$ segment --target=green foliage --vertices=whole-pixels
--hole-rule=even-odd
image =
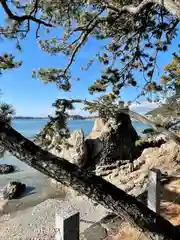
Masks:
[[[110,93],[111,94],[104,95],[95,100],[91,102],[88,102],[84,108],[84,110],[86,110],[90,112],[91,113],[97,113],[99,117],[103,119],[105,121],[109,120],[109,118],[116,118],[117,113],[119,112],[119,108],[120,108],[125,105],[123,104],[125,103],[118,101],[117,95],[116,97],[114,94]]]
[[[137,140],[136,139],[135,146],[137,147],[141,147],[148,143],[149,143],[147,139],[145,138],[141,138]]]
[[[60,146],[62,142],[66,142],[66,139],[70,136],[70,132],[67,126],[67,120],[69,115],[68,115],[67,111],[70,110],[74,109],[73,105],[72,105],[71,101],[70,101],[63,99],[58,99],[52,105],[54,108],[55,106],[55,112],[54,116],[49,116],[49,120],[48,122],[42,130],[36,137],[36,139],[40,142],[42,146],[47,147],[52,143],[52,140],[55,136],[56,138],[56,145],[55,147],[59,149],[57,150],[60,150]]]
[[[156,131],[155,130],[151,128],[146,128],[148,129],[144,129],[142,133],[145,134],[152,134]]]
[[[55,83],[59,89],[61,89],[65,91],[69,91],[71,87],[70,79],[70,75],[65,74],[63,70],[62,69],[58,69],[51,68],[47,69],[40,69],[37,71],[33,71],[33,75],[31,75],[35,78],[40,78],[45,84],[50,83]]]
[[[142,134],[144,134],[148,137],[152,137],[158,133],[152,128],[146,128],[148,129],[143,130]]]
[[[15,114],[15,110],[13,109],[11,105],[1,102],[0,105],[0,119],[9,123],[11,123],[12,118]]]
[[[172,62],[164,67],[165,72],[164,73],[161,77],[161,82],[166,86],[166,90],[168,88],[172,91],[173,91],[177,94],[179,94],[180,92],[180,56],[178,54],[174,53],[173,55]],[[180,49],[179,52],[180,54]]]
[[[0,57],[0,74],[1,74],[3,70],[6,70],[20,67],[22,63],[23,62],[19,61],[18,62],[14,60],[16,58],[12,55],[7,53],[5,53],[1,56]]]
[[[162,90],[161,90],[165,97],[165,103],[164,103],[158,108],[149,112],[147,114],[155,116],[159,114],[160,114],[167,117],[167,116],[172,117],[179,117],[180,115],[180,110],[179,112],[180,106],[180,58],[179,54],[174,53],[173,55],[172,62],[164,67],[164,72],[162,76],[161,75]]]

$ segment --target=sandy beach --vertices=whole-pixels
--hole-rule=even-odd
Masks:
[[[6,154],[4,160],[0,161],[0,163],[4,163],[11,164],[15,166],[17,170],[13,173],[8,174],[0,175],[0,191],[7,184],[11,181],[19,181],[22,183],[26,184],[26,192],[19,198],[8,201],[0,199],[0,211],[1,209],[0,215],[8,213],[14,213],[14,215],[16,211],[23,210],[27,208],[32,207],[38,204],[47,199],[52,198],[64,199],[64,194],[59,190],[57,188],[53,188],[49,183],[48,177],[42,174],[34,169],[23,163],[14,157],[9,155],[10,154]],[[7,162],[6,159],[6,155],[7,157]]]

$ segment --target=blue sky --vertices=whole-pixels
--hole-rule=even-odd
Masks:
[[[0,88],[3,94],[1,99],[6,102],[12,104],[16,111],[16,115],[29,116],[46,116],[52,112],[51,104],[53,103],[55,99],[64,97],[71,98],[79,98],[83,99],[86,98],[90,99],[94,98],[88,94],[88,87],[93,81],[99,77],[102,70],[102,66],[96,62],[90,70],[81,72],[80,70],[80,66],[86,64],[96,51],[99,50],[102,45],[102,41],[97,41],[93,39],[89,40],[87,44],[83,48],[77,58],[76,62],[72,68],[72,76],[81,76],[81,81],[72,80],[72,90],[68,93],[63,92],[62,90],[58,90],[55,84],[50,84],[44,85],[42,81],[31,77],[33,69],[37,69],[43,67],[62,67],[66,65],[67,61],[63,56],[50,56],[40,50],[37,44],[34,31],[32,31],[28,36],[26,40],[22,42],[22,52],[20,52],[16,49],[13,41],[0,41],[0,53],[7,52],[14,54],[18,60],[22,60],[23,64],[20,68],[6,72],[4,72],[0,78]],[[178,51],[177,45],[180,43],[177,36],[168,52],[158,56],[158,64],[160,68],[160,73],[162,73],[164,65],[170,62],[172,57],[172,53]],[[134,97],[136,93],[136,89],[130,89],[127,91],[123,91],[123,98],[128,100],[129,96]],[[147,102],[142,102],[142,104],[139,108],[140,113],[156,106],[147,104]],[[80,107],[77,108],[76,113],[82,113]],[[157,74],[157,81],[159,80],[159,76]]]

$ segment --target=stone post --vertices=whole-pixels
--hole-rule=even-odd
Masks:
[[[160,212],[160,198],[161,192],[160,181],[160,177],[161,173],[160,170],[156,169],[152,169],[149,173],[149,177],[148,194],[148,208],[149,208],[153,211],[159,214]],[[155,240],[159,240],[161,239],[157,236],[155,236]]]
[[[58,212],[56,215],[56,235],[55,240],[79,240],[79,225],[80,221],[79,212],[77,212],[71,209],[65,210],[67,209],[62,209],[62,211]]]

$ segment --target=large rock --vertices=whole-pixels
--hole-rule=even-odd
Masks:
[[[61,145],[61,151],[58,151],[54,149],[50,152],[52,152],[60,157],[61,157],[69,161],[70,162],[79,166],[83,166],[85,163],[87,159],[87,148],[85,143],[84,134],[82,130],[79,130],[72,132],[71,136],[63,143]]]
[[[175,176],[179,175],[180,146],[172,141],[168,141],[167,143],[163,144],[159,147],[148,148],[143,151],[141,155],[138,159],[134,160],[134,166],[135,168],[133,172],[130,173],[128,164],[123,165],[118,168],[113,170],[111,173],[104,177],[105,179],[128,193],[137,197],[137,196],[145,191],[148,185],[148,178],[149,170],[154,168],[160,170],[162,174],[170,176]]]
[[[16,181],[8,183],[2,191],[3,199],[12,199],[20,197],[25,191],[26,187],[26,185],[21,183],[22,182],[14,182]]]
[[[103,130],[105,126],[105,124],[101,118],[96,118],[98,119],[95,119],[93,128],[91,132],[86,139],[86,143],[88,150],[88,157],[92,159],[93,158],[95,158],[101,151],[103,146],[102,144],[102,140],[101,142],[100,137],[102,134]]]
[[[54,137],[51,141],[51,146],[49,146],[49,151],[59,157],[63,158],[76,165],[80,167],[82,167],[86,164],[87,158],[87,148],[84,137],[84,134],[82,130],[77,130],[73,132],[72,132],[70,137],[64,141],[61,141],[60,145],[59,147],[58,141],[58,137],[54,136]],[[60,183],[53,179],[50,179],[51,184],[59,189],[66,195],[72,196],[76,196],[79,194],[78,193],[70,188],[65,187],[64,185]]]
[[[91,156],[91,165],[95,162],[96,166],[109,165],[113,164],[117,160],[124,160],[133,159],[133,153],[135,146],[135,141],[139,138],[134,128],[128,115],[124,114],[118,114],[116,119],[110,119],[105,123],[101,120],[96,120],[93,130],[87,138],[86,141],[88,148],[88,156]]]
[[[15,169],[13,165],[4,164],[0,164],[0,174],[5,174],[14,172]]]
[[[90,132],[90,136],[93,132],[94,134],[96,132],[98,135],[98,132],[101,132],[103,127],[104,127],[105,124],[103,120],[104,119],[98,118],[96,119],[95,119],[93,128],[91,133]]]

